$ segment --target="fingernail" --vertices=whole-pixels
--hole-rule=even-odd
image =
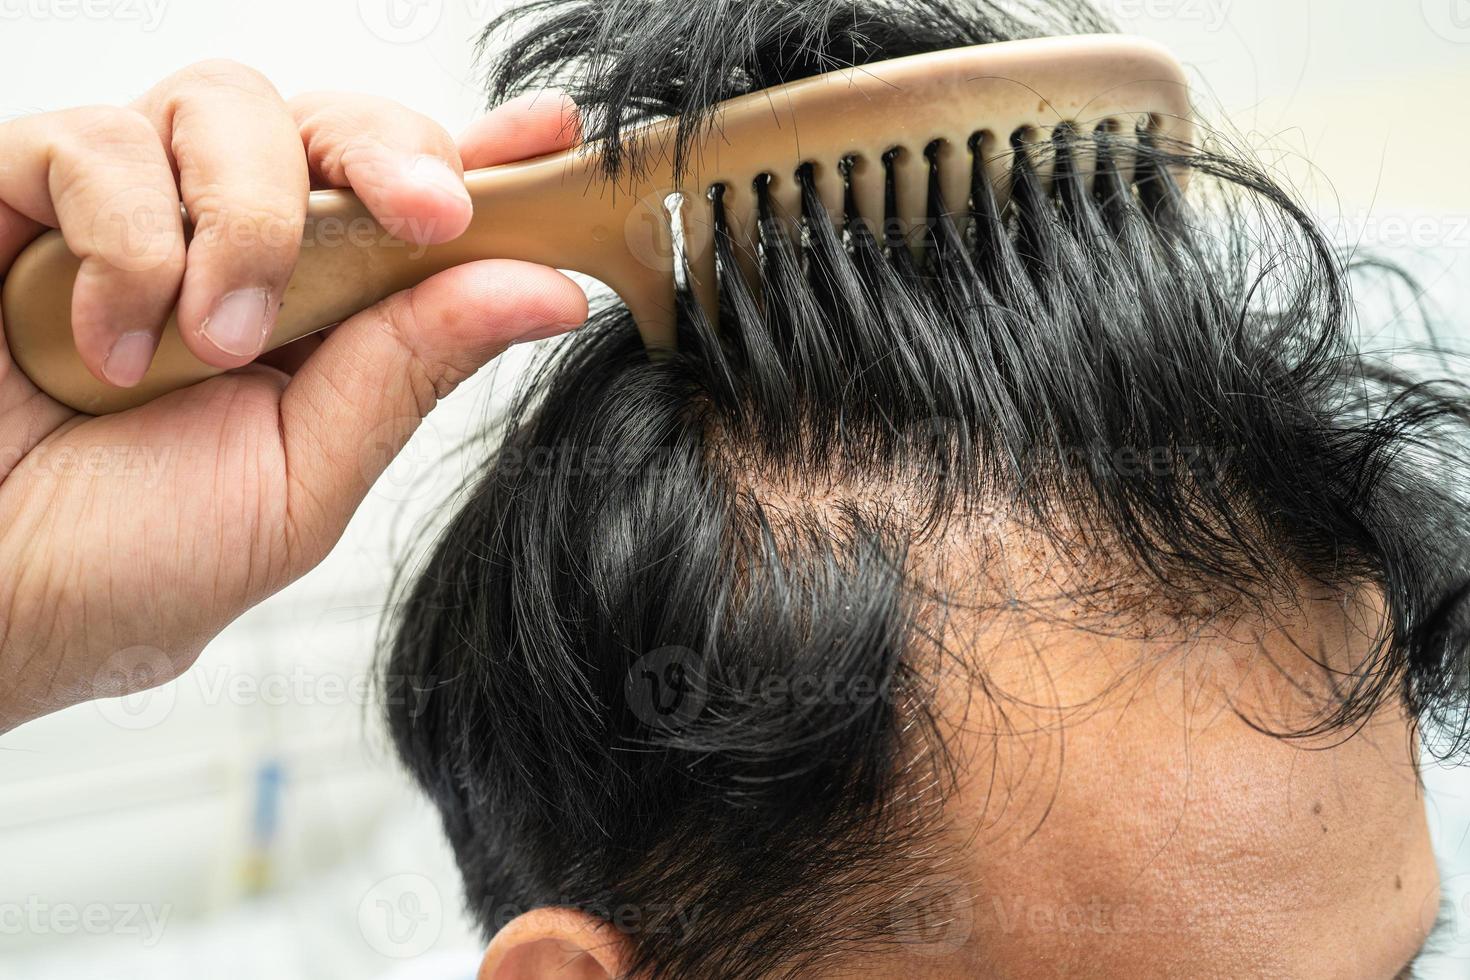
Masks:
[[[156,346],[155,338],[150,331],[131,331],[120,336],[113,344],[103,363],[103,372],[108,381],[117,387],[130,388],[139,383],[147,372]]]
[[[421,155],[416,157],[408,170],[408,178],[423,185],[430,186],[454,197],[469,202],[469,196],[462,177],[440,158],[429,155]]]
[[[253,356],[262,352],[269,330],[269,291],[259,288],[247,288],[233,291],[222,298],[202,325],[202,333],[213,345],[226,354],[241,357]]]
[[[532,342],[560,335],[581,327],[586,321],[545,324],[536,327],[519,336],[514,340],[513,344]]]

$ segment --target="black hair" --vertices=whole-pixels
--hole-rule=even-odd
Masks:
[[[904,940],[913,882],[936,871],[937,812],[954,773],[934,711],[935,671],[959,658],[949,613],[976,610],[995,519],[1025,529],[1080,569],[1095,588],[1066,596],[1107,622],[1140,589],[1174,617],[1210,616],[1233,603],[1282,604],[1301,579],[1380,592],[1388,619],[1368,658],[1334,678],[1332,702],[1293,736],[1348,731],[1395,698],[1462,744],[1470,528],[1463,505],[1467,399],[1454,383],[1413,379],[1356,349],[1351,268],[1296,199],[1246,155],[1226,147],[1168,145],[1144,135],[1063,125],[1045,142],[999,133],[966,147],[966,165],[992,145],[1013,159],[1005,207],[977,164],[969,201],[945,201],[931,179],[929,220],[917,253],[849,213],[835,230],[802,170],[803,215],[783,217],[760,181],[759,283],[741,277],[718,186],[712,189],[722,308],[718,331],[685,297],[675,354],[650,358],[626,309],[613,304],[554,352],[512,411],[475,482],[399,606],[384,671],[433,688],[387,710],[396,749],[442,813],[475,916],[491,934],[510,912],[566,904],[598,913],[632,940],[631,976],[688,977],[800,976],[819,962]],[[1091,10],[1073,0],[1027,5],[1019,16],[981,0],[540,0],[493,23],[488,38],[529,17],[520,39],[490,64],[493,97],[561,82],[588,112],[587,136],[618,143],[628,126],[658,115],[684,115],[686,148],[723,98],[823,71],[932,49],[1100,27]],[[892,179],[892,156],[868,162],[867,179]],[[898,151],[940,160],[937,146]]]

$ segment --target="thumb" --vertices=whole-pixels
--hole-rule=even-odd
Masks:
[[[294,559],[315,563],[335,542],[371,485],[439,400],[513,343],[552,336],[578,326],[587,318],[587,298],[580,288],[563,274],[543,266],[512,260],[483,260],[447,270],[360,313],[336,327],[297,371],[282,396],[280,414],[287,463],[288,529]]]

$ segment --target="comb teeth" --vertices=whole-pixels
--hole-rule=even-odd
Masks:
[[[1003,209],[1009,197],[1011,172],[1016,152],[1031,152],[1038,180],[1049,194],[1053,189],[1054,149],[1059,143],[1069,147],[1089,189],[1093,178],[1092,145],[1082,134],[1104,135],[1114,152],[1153,128],[1145,122],[1134,126],[1134,139],[1123,138],[1125,120],[1107,119],[1083,129],[1070,122],[1048,127],[1021,127],[1000,140],[991,129],[979,129],[960,145],[942,135],[920,144],[899,143],[889,147],[875,160],[865,154],[846,154],[833,163],[817,160],[803,160],[789,176],[766,170],[752,175],[751,188],[743,190],[724,181],[726,209],[735,227],[748,228],[756,210],[754,184],[761,181],[780,207],[791,213],[799,212],[800,192],[792,178],[803,169],[811,172],[818,190],[838,225],[845,214],[878,215],[921,226],[928,211],[930,171],[937,168],[942,196],[958,212],[969,199],[976,179],[984,174]],[[1132,182],[1132,159],[1117,161],[1125,183]]]
[[[1071,122],[1015,128],[1002,139],[991,129],[978,129],[960,144],[941,135],[918,145],[894,144],[876,156],[849,153],[831,162],[803,160],[789,175],[760,170],[743,189],[723,180],[711,183],[699,201],[686,201],[679,221],[682,262],[698,277],[701,264],[708,276],[710,263],[691,246],[685,223],[710,222],[710,216],[697,213],[717,203],[721,232],[728,235],[736,265],[749,284],[758,285],[762,211],[768,209],[781,219],[794,244],[800,245],[802,224],[824,218],[845,235],[858,223],[888,249],[906,246],[918,256],[930,241],[938,207],[942,207],[961,237],[970,237],[976,220],[1003,225],[1012,197],[1018,164],[1023,167],[1042,195],[1055,200],[1064,213],[1080,211],[1079,194],[1096,194],[1100,153],[1106,157],[1104,198],[1127,193],[1134,183],[1135,147],[1158,127],[1152,119],[1109,118],[1084,126]],[[813,214],[803,203],[803,180],[810,182],[823,206],[823,215]]]

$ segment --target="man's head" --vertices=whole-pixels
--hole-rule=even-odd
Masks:
[[[1466,406],[1453,392],[1401,379],[1353,350],[1348,274],[1294,200],[1251,164],[1219,151],[1129,142],[1108,131],[1062,131],[1043,147],[990,132],[974,147],[1013,155],[1015,178],[1003,213],[980,168],[969,201],[934,201],[921,254],[874,236],[866,222],[805,221],[798,239],[773,212],[760,228],[760,284],[741,279],[720,196],[769,188],[712,189],[723,306],[718,333],[686,302],[675,356],[650,360],[626,311],[609,309],[538,376],[403,605],[385,670],[397,679],[436,679],[419,710],[389,709],[397,748],[443,814],[473,911],[492,939],[488,976],[935,976],[1172,975],[1393,976],[1415,952],[1434,909],[1434,874],[1414,772],[1414,720],[1460,704],[1469,529],[1453,489]],[[502,93],[568,72],[594,138],[655,112],[699,115],[717,100],[833,67],[1008,37],[1096,28],[1089,14],[1054,3],[1021,19],[973,2],[552,3],[496,70]],[[850,180],[884,180],[889,160],[856,163]],[[1187,200],[1174,175],[1193,171]]]

